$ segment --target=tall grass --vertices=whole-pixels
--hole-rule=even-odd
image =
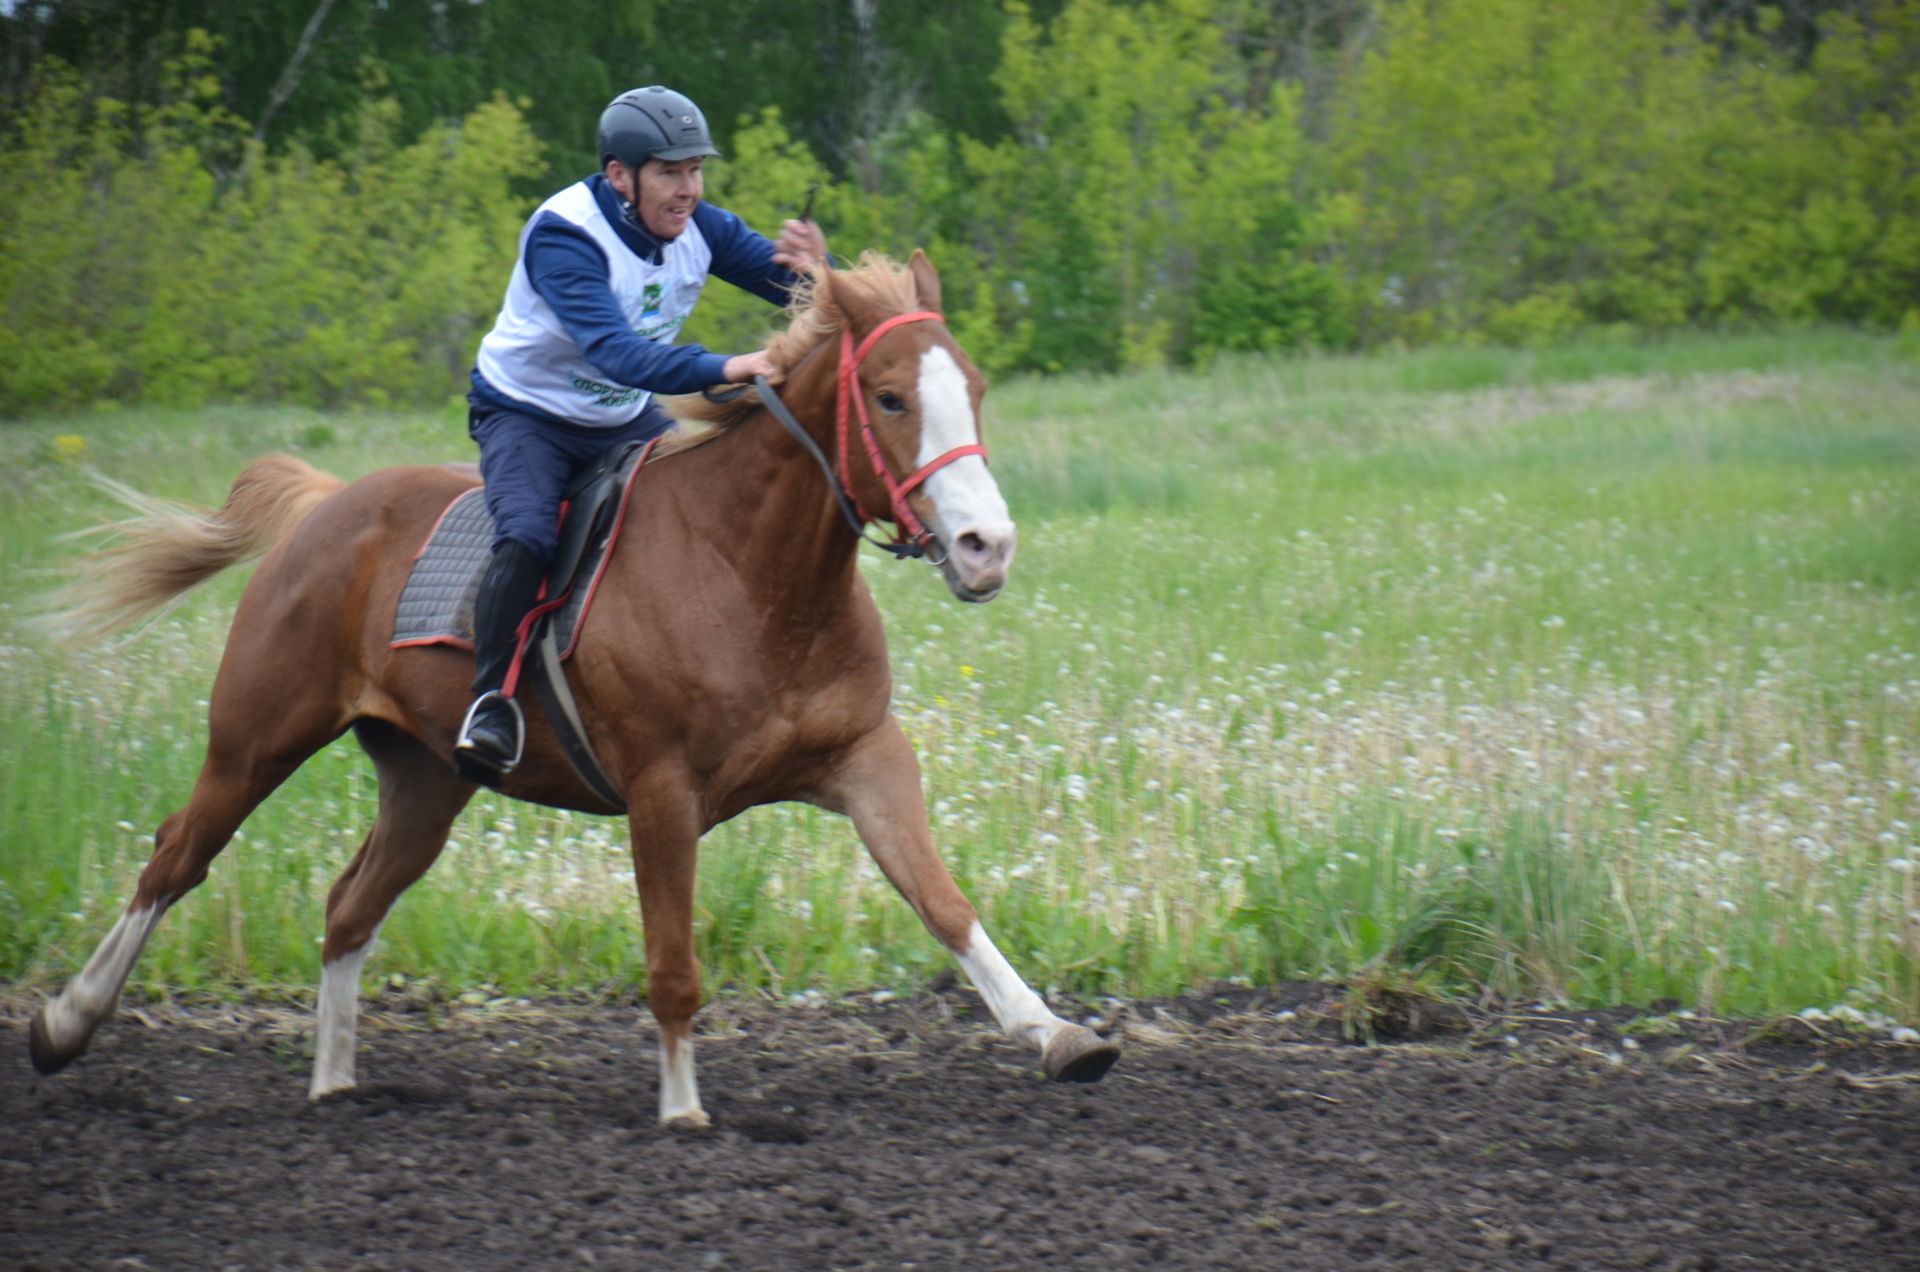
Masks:
[[[930,572],[868,556],[863,567],[890,622],[898,712],[921,754],[937,841],[1005,950],[1038,984],[1094,992],[1162,992],[1223,978],[1339,977],[1371,964],[1406,966],[1457,989],[1591,1003],[1671,997],[1715,1011],[1754,1013],[1851,1003],[1913,1022],[1920,1012],[1920,370],[1894,341],[1818,333],[1217,364],[1209,374],[1012,382],[990,396],[988,445],[1023,534],[1013,587],[990,607],[956,606]],[[186,799],[204,741],[204,702],[239,579],[221,581],[134,644],[76,657],[38,647],[10,626],[0,663],[6,857],[0,861],[0,974],[33,988],[84,958],[126,898],[158,821]],[[523,806],[483,793],[456,827],[444,859],[398,906],[371,969],[459,992],[616,990],[641,978],[638,920],[621,823]],[[706,840],[697,916],[708,979],[788,993],[909,984],[947,962],[835,817],[786,806],[753,811]],[[119,412],[35,423],[0,433],[6,478],[0,587],[17,608],[67,551],[49,539],[105,510],[62,455],[73,450],[144,489],[213,502],[250,455],[290,445],[346,477],[385,463],[467,458],[458,419],[229,411],[203,416]],[[304,988],[315,976],[323,894],[372,819],[370,768],[346,741],[319,755],[254,817],[205,885],[164,922],[135,976],[153,986]]]

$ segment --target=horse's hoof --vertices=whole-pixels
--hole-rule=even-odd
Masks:
[[[1118,1044],[1103,1038],[1084,1026],[1069,1025],[1055,1034],[1043,1052],[1043,1065],[1049,1078],[1055,1082],[1092,1083],[1100,1081],[1120,1056],[1122,1050]]]
[[[687,1133],[696,1133],[705,1131],[711,1128],[711,1119],[702,1109],[697,1108],[661,1119],[662,1128],[670,1132]]]
[[[34,1070],[43,1075],[51,1075],[63,1069],[84,1051],[86,1039],[82,1039],[80,1045],[64,1049],[56,1046],[47,1032],[43,1011],[35,1015],[31,1021],[29,1035],[29,1053]]]

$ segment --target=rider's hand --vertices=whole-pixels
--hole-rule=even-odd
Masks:
[[[813,261],[825,264],[828,258],[824,234],[815,222],[789,219],[783,223],[774,244],[773,260],[778,264],[797,273],[804,272]]]
[[[783,377],[769,357],[765,349],[730,357],[725,364],[723,372],[726,381],[730,383],[749,382],[756,375],[765,376],[770,383],[778,383]]]

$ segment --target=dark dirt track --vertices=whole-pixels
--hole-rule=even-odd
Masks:
[[[305,1020],[269,1010],[121,1013],[67,1073],[39,1079],[26,1064],[24,1018],[0,1020],[0,1267],[15,1269],[868,1269],[1183,1268],[1260,1269],[1920,1269],[1920,1046],[1755,1043],[1730,1026],[1623,1050],[1615,1013],[1507,1022],[1374,1049],[1346,1045],[1313,1011],[1316,986],[1131,1008],[1127,1053],[1104,1085],[1080,1089],[1044,1083],[1026,1056],[982,1028],[975,998],[963,989],[888,1005],[802,1010],[723,1000],[704,1011],[699,1070],[713,1131],[678,1135],[657,1128],[651,1027],[632,1008],[543,1006],[443,1013],[370,1010],[362,1023],[361,1089],[311,1107],[305,1100]]]

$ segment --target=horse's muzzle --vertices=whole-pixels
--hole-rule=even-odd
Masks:
[[[959,600],[972,603],[982,603],[994,599],[1005,586],[1014,552],[1015,540],[1012,529],[1010,525],[1002,532],[963,531],[950,542],[941,542],[938,549],[945,554],[940,561],[940,568],[952,594]]]

